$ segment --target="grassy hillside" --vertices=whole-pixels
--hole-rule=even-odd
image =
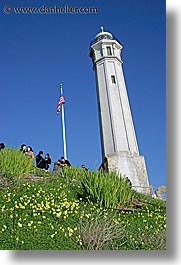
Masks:
[[[155,199],[139,194],[132,190],[124,179],[120,179],[113,173],[109,174],[105,174],[98,172],[88,172],[75,168],[67,168],[57,174],[52,173],[39,170],[32,165],[32,161],[17,150],[7,149],[0,153],[0,249],[32,249],[67,250],[104,250],[108,249],[117,250],[166,250],[166,205],[164,201]]]

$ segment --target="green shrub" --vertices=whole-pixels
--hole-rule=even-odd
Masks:
[[[125,226],[116,221],[113,217],[109,217],[106,215],[99,215],[92,219],[88,219],[85,223],[80,224],[79,231],[79,239],[81,246],[82,249],[87,250],[96,250],[111,249],[115,249],[125,244],[126,240],[124,234],[125,236]]]
[[[80,195],[85,199],[87,199],[92,202],[97,204],[101,207],[110,208],[118,208],[123,205],[130,205],[133,199],[132,192],[128,182],[124,179],[120,177],[114,172],[110,173],[96,172],[87,172],[81,175],[80,181],[81,187],[80,191]]]
[[[77,182],[85,175],[85,171],[76,167],[67,167],[69,166],[62,168],[60,173],[62,177],[68,181],[69,182]]]
[[[20,179],[23,177],[22,176],[30,174],[33,170],[34,166],[33,161],[33,159],[28,156],[25,156],[20,150],[16,150],[11,148],[5,148],[4,150],[0,152],[0,173],[4,176],[11,180],[15,179],[16,178]]]

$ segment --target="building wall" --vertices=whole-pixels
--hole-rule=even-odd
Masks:
[[[115,171],[123,176],[125,175],[131,180],[133,188],[138,191],[146,194],[150,194],[148,179],[144,157],[139,155],[139,152],[134,127],[127,93],[122,66],[122,61],[120,56],[122,47],[116,40],[101,40],[91,46],[91,55],[93,62],[96,79],[97,95],[99,114],[100,130],[102,151],[102,155],[108,157],[108,166],[110,171]],[[111,47],[111,54],[108,54],[107,46]]]
[[[101,123],[101,136],[104,140],[104,154],[122,151],[129,151],[132,153],[139,153],[132,118],[127,95],[121,63],[117,62],[117,60],[110,58],[104,58],[97,63],[95,68],[97,83],[97,87],[98,101],[100,112],[99,112]],[[111,76],[114,76],[116,83],[112,83]]]
[[[124,152],[119,152],[121,153],[117,153],[111,154],[107,156],[108,160],[108,166],[110,171],[115,171],[120,175],[123,177],[128,177],[130,180],[132,184],[133,189],[139,192],[146,194],[150,194],[150,189],[148,179],[145,162],[144,156],[134,155]]]

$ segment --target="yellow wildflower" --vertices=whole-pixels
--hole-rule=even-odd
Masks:
[[[21,227],[22,227],[22,225],[19,221],[18,223],[18,226]]]

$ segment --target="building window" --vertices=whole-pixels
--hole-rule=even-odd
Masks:
[[[107,48],[107,55],[112,55],[111,47],[107,46],[109,47],[105,47]]]
[[[92,57],[92,62],[94,62],[96,60],[95,51],[92,51],[91,55]]]
[[[116,84],[116,80],[114,75],[111,75],[111,79],[113,84]]]
[[[103,56],[103,51],[101,47],[100,50],[100,55]]]

